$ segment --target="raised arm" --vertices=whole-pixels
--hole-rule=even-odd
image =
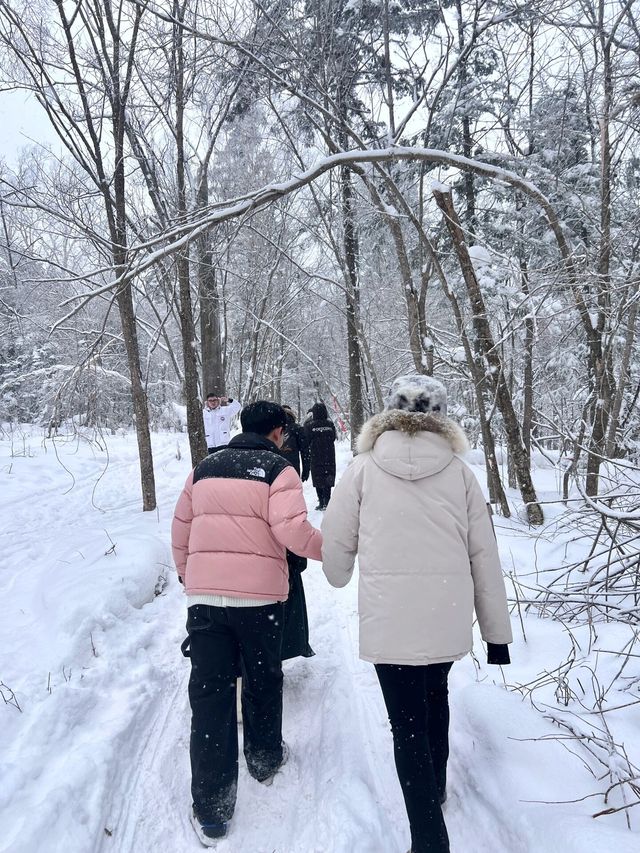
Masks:
[[[231,418],[238,414],[242,408],[242,403],[239,401],[232,398],[229,398],[227,405],[225,407],[227,411],[228,417]]]

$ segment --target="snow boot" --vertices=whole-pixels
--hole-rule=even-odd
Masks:
[[[202,823],[196,815],[192,808],[190,815],[190,819],[197,836],[203,846],[210,847],[214,847],[218,840],[226,836],[228,826],[226,822],[218,823]]]
[[[279,771],[286,763],[289,757],[289,749],[286,743],[283,742],[282,749],[282,759],[281,763],[277,769],[269,776],[264,779],[258,781],[262,784],[266,786],[272,786],[275,776]]]

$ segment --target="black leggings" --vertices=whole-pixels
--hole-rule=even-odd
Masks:
[[[449,715],[447,678],[452,662],[419,666],[379,664],[375,667],[381,687],[393,734],[395,763],[404,798],[411,831],[411,853],[450,853],[449,840],[441,808],[446,792],[446,770],[449,751],[448,739]]]

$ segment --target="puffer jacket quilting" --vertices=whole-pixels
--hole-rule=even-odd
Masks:
[[[172,549],[178,573],[184,580],[186,592],[191,595],[208,594],[272,600],[286,600],[288,592],[287,548],[297,554],[316,560],[320,558],[321,534],[309,524],[300,480],[294,469],[277,451],[276,446],[261,436],[244,433],[233,438],[228,446],[219,450],[199,463],[189,476],[176,506],[172,526]]]
[[[495,539],[482,492],[473,472],[455,455],[466,450],[466,440],[459,426],[441,416],[390,411],[368,421],[359,439],[359,453],[337,485],[323,521],[323,569],[332,585],[344,586],[352,576],[356,554],[359,558],[360,657],[373,663],[426,664],[457,660],[471,650],[474,606],[484,641],[499,644],[510,643],[512,639],[505,589]]]

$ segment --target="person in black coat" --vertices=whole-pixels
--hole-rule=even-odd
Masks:
[[[289,594],[284,607],[284,624],[282,648],[282,661],[298,656],[309,657],[315,655],[309,643],[309,628],[304,588],[301,573],[307,568],[307,560],[287,550],[287,560],[289,572]],[[296,422],[294,412],[287,406],[283,406],[287,416],[287,426],[285,430],[283,444],[279,452],[293,465],[304,483],[309,477],[310,467],[310,447],[304,428]]]
[[[316,403],[312,408],[312,419],[305,424],[305,432],[309,441],[311,454],[311,478],[318,495],[319,505],[315,508],[321,510],[326,509],[335,482],[336,468],[335,448],[336,434],[335,426],[328,416],[327,409],[324,403]]]
[[[293,465],[304,483],[309,477],[310,467],[310,448],[309,441],[306,435],[304,427],[297,423],[293,410],[287,406],[283,406],[287,416],[287,426],[285,430],[283,444],[279,452]]]

